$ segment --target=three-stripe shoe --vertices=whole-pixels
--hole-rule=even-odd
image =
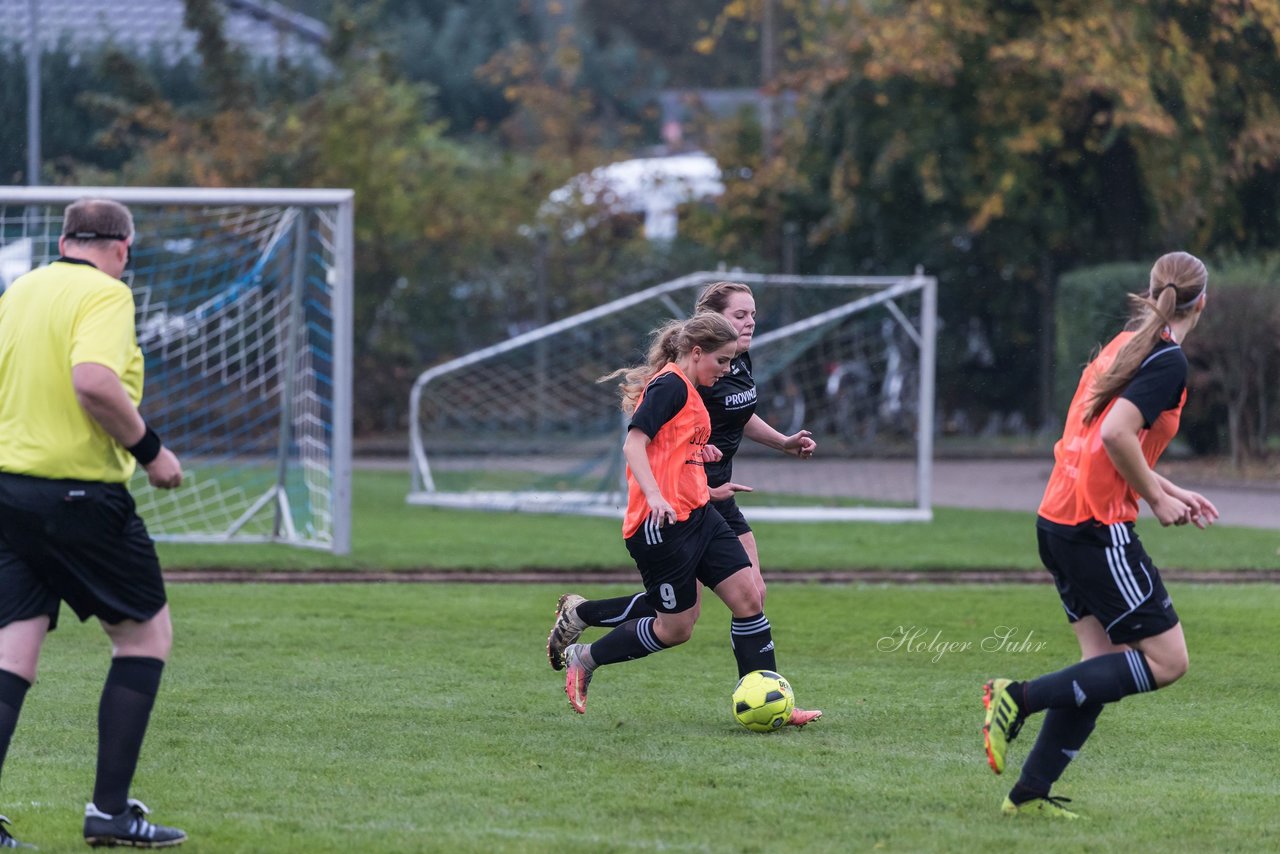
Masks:
[[[1064,807],[1063,804],[1071,802],[1069,798],[1048,795],[1040,798],[1035,798],[1016,805],[1010,798],[1006,797],[1001,808],[1001,813],[1005,816],[1035,816],[1074,820],[1079,819],[1080,815]]]
[[[583,644],[571,644],[564,651],[563,661],[567,672],[565,691],[573,710],[584,715],[587,698],[587,692],[592,676],[593,668],[587,666],[586,661],[590,659],[586,655],[588,647]]]
[[[555,613],[555,622],[547,640],[547,657],[553,670],[561,670],[564,666],[564,653],[566,648],[577,641],[587,626],[576,614],[576,607],[586,600],[582,596],[569,593],[559,597]]]
[[[1001,774],[1005,767],[1005,760],[1008,746],[1016,737],[1022,726],[1024,718],[1018,705],[1008,689],[1013,681],[1008,679],[993,679],[984,684],[983,702],[986,709],[983,731],[985,747],[989,764],[995,774]]]
[[[0,814],[0,849],[34,849],[36,846],[21,842],[12,836],[8,829],[9,819]]]
[[[804,710],[796,706],[787,722],[787,725],[798,727],[802,727],[809,723],[818,720],[823,714],[821,710]]]
[[[84,837],[88,845],[105,847],[120,846],[142,848],[159,848],[179,845],[187,839],[187,834],[181,830],[151,823],[145,817],[149,812],[146,806],[136,799],[129,799],[127,809],[116,815],[110,815],[100,810],[92,803],[85,804]]]

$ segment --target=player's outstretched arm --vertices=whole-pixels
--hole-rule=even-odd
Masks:
[[[789,436],[778,431],[758,416],[754,414],[744,427],[745,436],[760,444],[804,459],[810,458],[818,446],[809,431],[803,430]]]
[[[710,501],[722,501],[734,496],[737,492],[753,492],[753,487],[730,481],[715,487],[709,487]]]

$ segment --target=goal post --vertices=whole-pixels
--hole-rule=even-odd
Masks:
[[[626,502],[621,444],[626,430],[615,383],[595,382],[613,369],[643,362],[651,331],[669,319],[688,316],[702,287],[718,279],[742,282],[752,287],[760,319],[750,352],[759,396],[757,414],[784,433],[812,430],[819,449],[813,460],[800,462],[744,440],[734,463],[734,479],[757,490],[739,497],[750,519],[795,521],[928,521],[931,517],[936,321],[936,280],[919,272],[903,276],[792,276],[720,271],[695,273],[642,290],[425,370],[410,393],[411,503],[465,508],[621,516]]]
[[[134,217],[136,238],[124,278],[135,294],[137,338],[145,359],[143,414],[180,458],[184,469],[184,486],[172,491],[152,489],[141,471],[128,484],[149,530],[156,540],[188,542],[280,542],[346,554],[351,546],[351,482],[353,258],[353,194],[352,190],[93,187],[0,187],[0,291],[22,272],[56,259],[65,205],[82,198],[106,198],[128,205]]]

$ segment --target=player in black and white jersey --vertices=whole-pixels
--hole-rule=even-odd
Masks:
[[[739,332],[738,351],[728,373],[701,395],[711,417],[712,435],[708,444],[715,447],[722,456],[719,460],[707,460],[705,467],[714,505],[743,542],[751,559],[756,583],[763,595],[765,589],[754,535],[736,502],[735,493],[751,489],[732,481],[732,462],[744,436],[760,444],[806,459],[813,455],[816,445],[809,431],[802,430],[791,436],[782,434],[756,415],[757,393],[749,350],[756,323],[755,299],[746,285],[732,282],[718,282],[706,287],[694,309],[714,311],[727,317]]]
[[[746,284],[725,281],[708,284],[698,298],[694,311],[712,311],[725,316],[739,333],[738,350],[727,374],[710,387],[699,389],[710,416],[712,434],[707,444],[705,467],[712,503],[739,539],[751,560],[749,570],[763,602],[765,589],[755,536],[735,500],[736,492],[750,492],[751,488],[733,481],[732,461],[744,437],[763,445],[807,460],[817,447],[809,431],[803,430],[791,435],[782,434],[756,415],[757,393],[749,351],[756,324],[756,310],[753,294]],[[555,623],[547,641],[549,664],[556,670],[563,668],[563,649],[576,641],[587,626],[612,627],[625,621],[654,614],[642,592],[628,596],[593,601],[572,593],[562,595],[557,603]],[[734,618],[731,625],[731,644],[750,643],[752,637],[765,634],[769,624],[751,625]],[[796,708],[789,723],[800,727],[818,718],[822,712]]]

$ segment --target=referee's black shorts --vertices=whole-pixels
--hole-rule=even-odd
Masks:
[[[658,611],[664,613],[682,613],[697,604],[699,580],[710,589],[751,564],[743,546],[721,516],[706,504],[693,511],[685,521],[654,528],[647,521],[625,543],[641,574],[646,591],[646,600]]]
[[[1179,620],[1158,570],[1141,545],[1131,521],[1106,525],[1095,521],[1073,526],[1061,525],[1040,517],[1037,521],[1037,535],[1041,560],[1053,576],[1061,601],[1071,623],[1090,615],[1098,619],[1114,644],[1123,644],[1160,634],[1176,626]]]
[[[95,616],[110,624],[127,620],[147,621],[167,603],[161,570],[154,546],[127,488],[123,484],[46,479],[0,472],[0,601],[0,626],[48,614],[51,628],[56,627],[60,601],[65,601],[82,621]]]

